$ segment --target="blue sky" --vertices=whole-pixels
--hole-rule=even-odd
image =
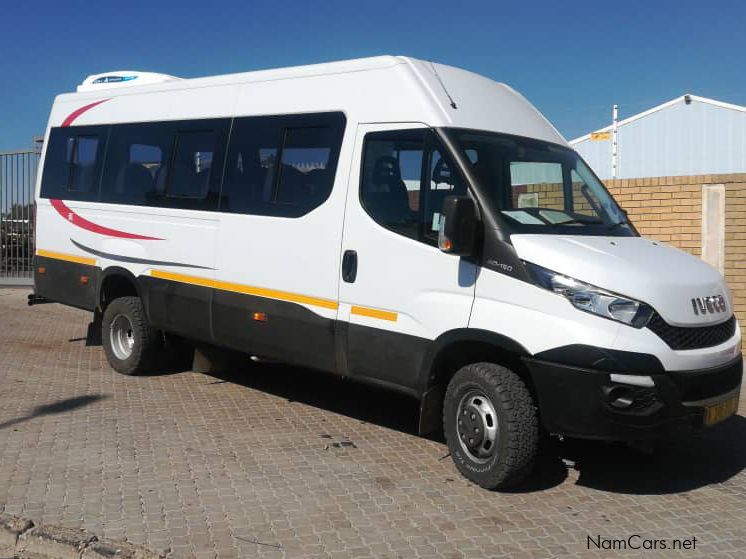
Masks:
[[[137,69],[191,77],[384,54],[405,54],[459,66],[510,84],[532,101],[570,139],[609,123],[612,103],[619,103],[623,118],[687,92],[746,105],[746,1],[579,1],[570,0],[506,2],[412,1],[405,0],[272,2],[236,1],[142,1],[112,2],[35,0],[4,3],[0,17],[0,150],[26,147],[33,135],[43,133],[52,99],[56,93],[71,91],[86,75],[113,69]]]

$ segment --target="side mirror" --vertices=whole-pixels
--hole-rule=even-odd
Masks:
[[[473,253],[475,244],[478,219],[476,206],[473,200],[467,196],[449,196],[445,198],[439,224],[438,246],[441,251],[462,256],[467,256]]]

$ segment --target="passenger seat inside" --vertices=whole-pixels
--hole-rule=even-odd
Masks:
[[[381,156],[376,161],[370,181],[364,181],[367,187],[364,193],[364,201],[369,210],[376,216],[385,216],[388,223],[401,225],[417,221],[417,214],[411,209],[408,192],[405,184],[401,177],[399,163],[394,156]]]

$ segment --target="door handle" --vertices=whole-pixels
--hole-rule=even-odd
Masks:
[[[348,283],[352,283],[355,281],[357,273],[357,253],[353,250],[346,250],[343,255],[342,264],[342,280]]]

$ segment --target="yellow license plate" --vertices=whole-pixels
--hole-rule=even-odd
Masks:
[[[714,405],[708,406],[705,410],[704,423],[708,426],[713,425],[721,421],[734,414],[738,410],[739,397],[736,396]]]

